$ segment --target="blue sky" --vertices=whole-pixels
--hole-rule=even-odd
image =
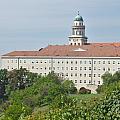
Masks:
[[[78,10],[80,11],[81,17],[82,15],[86,25],[86,36],[88,37],[88,41],[91,42],[119,42],[120,40],[120,12],[119,14],[120,8],[120,0],[0,0],[0,54],[4,54],[4,53],[16,50],[37,50],[50,44],[68,44],[68,36],[69,36],[71,32],[71,28],[73,21],[73,20],[76,15]]]

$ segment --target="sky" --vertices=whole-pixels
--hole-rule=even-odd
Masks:
[[[80,15],[83,17],[85,25],[86,25],[86,35],[88,38],[88,42],[120,42],[120,0],[0,0],[0,55],[16,50],[38,50],[49,45],[55,45],[68,44],[68,37],[71,33],[71,28],[74,19],[77,14],[77,11],[80,11]]]

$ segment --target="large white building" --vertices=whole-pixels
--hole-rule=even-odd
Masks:
[[[69,45],[50,45],[45,48],[41,49],[38,51],[14,51],[6,54],[2,56],[2,68],[9,69],[7,70],[19,69],[20,67],[25,68],[30,71],[33,72],[38,73],[45,76],[46,75],[52,71],[53,71],[61,77],[71,80],[75,83],[75,85],[79,90],[81,87],[85,87],[92,90],[94,92],[97,86],[102,84],[102,81],[101,76],[107,71],[111,72],[109,73],[113,73],[116,71],[120,70],[120,43],[87,43],[87,38],[85,35],[85,26],[83,20],[83,18],[79,14],[75,17],[74,22],[72,28],[72,34],[69,38]]]

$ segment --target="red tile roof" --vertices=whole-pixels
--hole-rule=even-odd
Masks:
[[[79,46],[63,45],[50,45],[45,48],[41,49],[43,50],[37,51],[14,51],[7,54],[3,55],[3,57],[6,56],[11,56],[9,57],[16,56],[58,56],[75,57],[120,57],[120,43],[91,43],[91,44]]]

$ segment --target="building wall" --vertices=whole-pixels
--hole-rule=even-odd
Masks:
[[[120,70],[120,58],[89,58],[67,57],[28,57],[3,57],[2,60],[2,69],[4,68],[9,70],[18,69],[21,67],[26,69],[32,72],[34,72],[45,76],[46,75],[53,71],[59,76],[65,79],[72,80],[75,84],[75,86],[79,89],[80,87],[84,87],[88,88],[91,84],[97,86],[102,84],[103,83],[101,77],[104,73],[108,71],[113,74],[116,71]]]

